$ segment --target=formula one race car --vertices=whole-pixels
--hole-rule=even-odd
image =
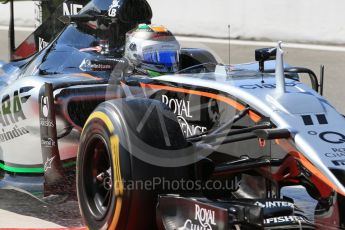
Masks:
[[[150,23],[152,15],[150,7],[145,0],[127,1],[92,0],[75,15],[60,15],[62,10],[70,9],[65,1],[17,50],[12,49],[12,62],[1,64],[0,74],[0,150],[1,186],[12,185],[46,195],[63,193],[70,189],[69,184],[76,170],[76,185],[80,209],[86,225],[91,229],[300,229],[336,229],[345,227],[345,119],[318,92],[322,92],[323,73],[320,82],[312,70],[284,65],[281,46],[256,50],[253,64],[220,65],[208,51],[201,49],[182,49],[180,55],[180,69],[177,73],[153,77],[134,74],[119,79],[113,73],[117,66],[111,61],[123,55],[124,34],[139,23]],[[301,185],[317,204],[311,215],[296,205],[293,199],[281,193],[282,188]],[[311,78],[311,88],[301,82],[303,73]],[[94,46],[97,52],[84,52]]]

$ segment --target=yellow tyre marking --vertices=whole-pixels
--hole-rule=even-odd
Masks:
[[[114,177],[113,185],[115,189],[116,203],[114,214],[113,218],[108,229],[116,229],[119,220],[122,207],[123,184],[121,174],[119,155],[119,138],[118,136],[113,134],[114,130],[114,127],[111,120],[110,119],[105,113],[98,111],[96,111],[90,115],[85,125],[86,126],[91,120],[95,119],[99,119],[103,121],[112,135],[110,138],[111,152],[113,161]]]
[[[118,223],[122,207],[122,203],[123,187],[120,168],[119,155],[119,140],[118,136],[111,136],[110,140],[111,144],[111,148],[113,161],[113,165],[115,176],[115,182],[113,182],[113,186],[115,186],[116,204],[115,212],[109,228],[110,229],[115,229]]]
[[[85,124],[85,127],[89,122],[90,124],[90,121],[96,118],[97,118],[103,121],[106,125],[110,132],[111,133],[113,133],[114,129],[114,127],[111,121],[108,116],[104,113],[99,111],[95,111],[97,112],[92,113],[89,117]]]

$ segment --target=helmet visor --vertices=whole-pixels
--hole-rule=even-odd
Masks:
[[[175,51],[164,50],[162,51],[152,51],[144,52],[143,55],[144,62],[150,64],[154,64],[163,65],[169,67],[178,64],[178,60],[179,56],[178,51],[174,50]]]

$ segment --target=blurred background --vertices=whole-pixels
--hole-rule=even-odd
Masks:
[[[148,0],[152,7],[154,14],[153,20],[155,23],[164,24],[177,34],[222,38],[228,38],[228,25],[231,24],[231,38],[235,39],[276,41],[281,40],[292,42],[332,44],[345,44],[345,1],[341,0],[323,1],[325,0],[263,0],[259,1],[255,0],[176,0],[172,1],[162,0]],[[35,2],[16,2],[15,22],[17,26],[33,27],[35,23],[34,20]],[[4,5],[0,5],[0,25],[8,25],[9,11],[8,4]]]

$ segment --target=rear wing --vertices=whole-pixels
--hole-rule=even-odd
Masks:
[[[35,2],[35,22],[36,30],[30,35],[17,47],[15,45],[15,24],[14,20],[15,10],[13,2],[18,0],[0,0],[3,4],[10,3],[10,12],[9,35],[9,47],[10,59],[11,61],[23,59],[31,56],[44,48],[60,33],[65,26],[63,23],[58,20],[59,17],[65,15],[74,15],[78,13],[90,0],[46,0]]]

